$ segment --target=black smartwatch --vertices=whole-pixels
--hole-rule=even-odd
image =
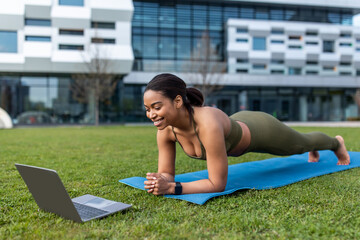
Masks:
[[[175,182],[175,193],[173,194],[177,195],[181,195],[182,193],[182,186],[180,182]]]

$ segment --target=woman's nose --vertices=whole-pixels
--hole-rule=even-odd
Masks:
[[[155,112],[154,111],[150,111],[150,118],[155,118],[156,116]]]

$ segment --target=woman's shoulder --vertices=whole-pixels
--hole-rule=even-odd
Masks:
[[[205,106],[201,107],[194,107],[195,117],[201,118],[198,120],[205,120],[209,118],[207,117],[224,118],[228,118],[228,116],[221,110],[217,108]]]
[[[206,107],[198,107],[194,109],[194,118],[199,127],[203,126],[210,127],[212,126],[215,127],[223,126],[227,124],[229,118],[227,114],[224,113],[224,112],[217,108],[212,107],[208,107],[204,106]]]

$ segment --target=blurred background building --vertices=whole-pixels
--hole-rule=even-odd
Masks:
[[[104,47],[104,52],[110,52],[113,70],[119,80],[115,94],[100,106],[100,122],[146,121],[142,100],[142,93],[148,81],[158,73],[169,72],[179,75],[191,85],[199,86],[199,81],[192,76],[199,70],[193,67],[199,65],[216,66],[207,71],[209,78],[216,75],[216,81],[211,84],[220,86],[209,93],[206,104],[215,105],[230,114],[240,110],[258,110],[267,112],[284,121],[333,121],[344,120],[359,116],[358,108],[354,100],[356,89],[360,87],[360,29],[353,25],[353,17],[360,12],[360,2],[337,0],[328,1],[320,0],[234,0],[230,1],[142,0],[17,0],[0,4],[0,105],[19,123],[28,123],[41,121],[51,123],[91,123],[92,109],[84,103],[80,103],[73,98],[70,87],[74,74],[84,71],[84,62],[92,60],[88,50],[94,45]],[[204,63],[205,52],[210,52]],[[217,67],[224,63],[227,68]]]

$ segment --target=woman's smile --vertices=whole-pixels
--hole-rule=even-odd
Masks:
[[[155,121],[153,121],[155,126],[157,126],[161,125],[162,121],[163,123],[164,118],[161,118]]]

